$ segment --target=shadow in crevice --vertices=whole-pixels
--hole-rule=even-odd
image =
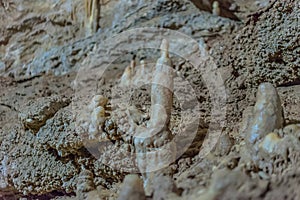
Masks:
[[[68,197],[75,197],[76,194],[74,192],[70,193],[66,193],[65,191],[52,191],[52,192],[45,194],[39,195],[35,195],[21,196],[22,198],[26,198],[28,200],[33,200],[37,199],[42,200],[48,200],[53,199],[59,197],[67,196]]]

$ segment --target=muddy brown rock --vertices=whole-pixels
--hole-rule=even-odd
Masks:
[[[58,96],[50,96],[52,97],[47,97],[38,99],[34,101],[32,100],[27,103],[23,107],[19,116],[25,128],[29,129],[34,133],[36,134],[42,126],[44,126],[47,120],[54,116],[56,112],[70,104],[70,100],[69,99]]]
[[[230,40],[223,39],[222,38],[220,48],[213,49],[212,54],[218,64],[219,67],[226,67],[231,66],[234,70],[235,76],[244,77],[243,85],[250,87],[256,86],[263,82],[270,82],[276,86],[280,85],[291,84],[299,80],[299,64],[300,60],[298,54],[299,42],[298,38],[300,37],[298,15],[300,7],[297,0],[289,0],[283,2],[275,1],[269,6],[267,7],[265,12],[257,12],[250,17],[247,22],[247,25],[239,30],[232,36]],[[224,59],[219,59],[222,54]],[[234,46],[233,50],[230,46]],[[290,72],[292,74],[287,76]]]
[[[49,152],[40,150],[36,148],[30,148],[31,145],[35,145],[34,140],[32,133],[26,132],[22,139],[23,145],[18,147],[16,147],[12,150],[8,159],[9,161],[8,168],[10,176],[9,180],[17,191],[19,191],[26,195],[29,194],[41,194],[57,190],[74,191],[75,186],[74,182],[78,173],[78,171],[72,162],[73,161],[62,162],[64,161],[59,160]],[[42,179],[39,177],[45,177]]]
[[[36,139],[37,145],[47,150],[54,150],[60,157],[64,157],[72,154],[76,154],[80,153],[80,149],[84,147],[83,139],[84,141],[84,136],[79,134],[76,130],[76,126],[72,112],[68,108],[58,111],[52,118],[46,122],[46,125],[39,130],[36,135]]]

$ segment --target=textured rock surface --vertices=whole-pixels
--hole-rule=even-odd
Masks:
[[[4,59],[3,70],[0,69],[4,74],[16,74],[18,79],[22,77],[31,77],[46,72],[51,72],[57,75],[66,73],[78,70],[82,62],[90,51],[94,48],[95,44],[102,44],[101,41],[113,34],[119,33],[124,30],[136,27],[148,27],[150,26],[168,28],[180,31],[189,35],[193,35],[198,39],[203,36],[208,39],[216,35],[229,31],[234,28],[237,22],[233,22],[225,18],[216,17],[204,12],[198,15],[199,10],[195,8],[193,4],[188,1],[177,1],[169,3],[173,1],[148,1],[140,0],[129,5],[126,1],[120,1],[116,4],[114,0],[111,3],[115,10],[117,11],[113,21],[101,29],[102,34],[97,34],[88,38],[80,38],[81,34],[80,23],[84,20],[79,11],[83,12],[83,5],[78,1],[65,1],[62,3],[53,4],[59,11],[52,13],[50,18],[47,14],[41,14],[41,18],[34,18],[32,22],[29,20],[29,30],[35,30],[26,32],[19,37],[26,38],[21,48],[19,43],[12,49],[5,49],[7,55]],[[33,46],[30,37],[38,29],[42,29],[38,33],[38,37],[41,37],[40,42]],[[22,16],[23,11],[27,15],[33,15],[33,12],[28,14],[28,10],[33,4],[24,5],[24,11],[13,10]],[[37,55],[36,57],[24,58],[23,54],[28,54],[28,48]],[[13,60],[14,55],[18,56],[26,65],[21,65],[18,60]],[[49,4],[45,5],[43,9],[50,9],[53,3],[49,2]],[[21,19],[14,22],[19,26],[24,23]],[[51,37],[52,43],[43,42]],[[52,34],[56,35],[57,41],[53,41]],[[111,21],[111,16],[108,15],[106,20]],[[107,47],[103,47],[101,51],[107,51]],[[67,39],[61,42],[62,37]],[[8,26],[4,31],[10,30]],[[7,37],[12,33],[6,33]],[[112,8],[107,8],[108,12]],[[17,28],[15,32],[19,33]],[[47,25],[52,24],[54,27]],[[105,17],[108,14],[104,13]],[[75,13],[72,9],[75,9]],[[189,12],[186,12],[188,8]],[[55,20],[53,21],[52,16]]]
[[[16,190],[21,191],[25,194],[40,194],[57,190],[58,191],[73,191],[76,185],[74,181],[78,172],[72,161],[65,162],[58,160],[49,152],[45,151],[41,151],[36,148],[31,148],[31,146],[35,145],[35,137],[28,132],[25,132],[24,135],[16,135],[16,137],[19,137],[17,145],[21,145],[20,147],[16,146],[10,152],[8,157],[9,163],[7,167],[9,172],[9,179]]]
[[[49,150],[55,150],[60,157],[64,157],[70,154],[74,154],[78,153],[83,146],[83,139],[76,131],[75,123],[73,119],[73,115],[70,111],[66,109],[62,109],[56,113],[52,119],[48,120],[45,126],[40,129],[36,135],[36,139],[37,145]]]
[[[268,12],[259,12],[251,17],[247,23],[249,25],[244,27],[233,35],[230,40],[223,40],[219,48],[215,49],[212,53],[218,63],[218,67],[227,67],[229,66],[233,68],[235,76],[238,76],[244,81],[240,84],[252,86],[258,85],[263,82],[268,82],[272,83],[276,86],[289,83],[291,84],[299,79],[300,74],[299,70],[300,60],[298,55],[299,53],[299,36],[299,11],[300,7],[298,1],[290,0],[284,2],[278,1],[274,1],[273,5],[269,8]],[[224,59],[221,59],[222,55]]]
[[[299,195],[299,174],[300,154],[299,125],[300,121],[299,58],[299,2],[295,0],[279,0],[275,1],[259,0],[233,0],[219,1],[220,15],[212,15],[212,0],[101,0],[100,29],[92,36],[86,37],[85,26],[84,1],[75,0],[47,1],[26,1],[4,0],[0,2],[0,198],[53,199],[116,199],[124,194],[128,199],[132,199],[131,191],[137,188],[143,198],[152,199],[297,199]],[[175,36],[169,38],[171,52],[170,57],[173,63],[175,93],[170,114],[169,129],[177,144],[177,158],[166,168],[153,174],[152,195],[144,196],[140,178],[136,176],[132,184],[125,178],[128,173],[139,173],[136,158],[135,133],[139,127],[146,127],[151,118],[151,85],[141,85],[146,80],[151,80],[152,74],[140,75],[143,63],[151,74],[159,55],[158,49],[162,39],[172,31],[177,31]],[[119,82],[125,67],[130,65],[133,56],[135,58],[136,74],[132,77],[135,87],[120,87]],[[205,156],[199,156],[211,135],[217,145]],[[117,41],[113,36],[125,34],[129,28],[154,27],[132,32],[132,36]],[[170,139],[163,134],[158,140],[146,141],[145,145],[158,147]],[[203,76],[202,72],[215,65],[212,74],[220,74],[212,78]],[[273,87],[257,88],[264,81],[274,85],[278,91],[278,97]],[[220,127],[221,137],[214,138],[212,130]],[[196,40],[181,41],[182,33]],[[250,147],[248,141],[251,135],[255,136],[254,146]],[[269,123],[253,122],[253,118],[266,119]],[[226,117],[226,123],[217,121],[223,113]],[[225,100],[224,104],[216,108],[215,103]],[[194,61],[202,61],[197,70]],[[192,92],[185,87],[187,83],[193,88]],[[194,136],[189,133],[198,128]],[[215,96],[215,91],[220,92],[220,96]],[[182,103],[180,95],[186,100]],[[199,48],[202,54],[197,56]]]
[[[55,113],[61,109],[61,108],[66,107],[69,103],[70,105],[70,100],[57,96],[49,97],[38,99],[34,101],[32,100],[25,104],[24,106],[23,104],[21,112],[19,115],[21,121],[24,127],[31,130],[31,131],[35,133],[38,132],[41,127],[45,125],[46,121],[55,115]]]

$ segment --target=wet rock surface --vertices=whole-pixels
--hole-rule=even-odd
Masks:
[[[230,0],[226,1],[161,0],[157,1],[108,0],[99,1],[101,9],[98,21],[100,28],[86,37],[86,23],[84,2],[79,0],[41,1],[24,1],[5,0],[0,2],[0,199],[201,199],[299,199],[300,132],[299,41],[299,16],[300,4],[297,0],[259,1]],[[160,46],[164,38],[169,42],[169,57],[160,54],[168,49]],[[115,36],[126,35],[130,29],[136,30],[131,35],[118,41]],[[174,74],[162,67],[156,72],[157,64],[168,65]],[[176,32],[177,36],[168,38],[169,33],[162,28]],[[169,87],[170,91],[154,85],[153,82]],[[181,42],[182,34],[192,39]],[[203,151],[210,145],[209,151],[203,157]],[[216,107],[216,102],[224,102],[223,106]],[[224,113],[226,124],[220,121]],[[153,172],[148,172],[155,167],[160,168]],[[215,91],[224,91],[218,96]],[[139,31],[132,28],[146,28]],[[146,140],[141,136],[150,135]],[[186,88],[187,82],[192,89]],[[220,128],[220,135],[215,134]]]

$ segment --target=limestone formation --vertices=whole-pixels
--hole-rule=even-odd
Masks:
[[[283,128],[283,131],[284,135],[291,134],[299,138],[300,140],[300,124],[290,124]]]
[[[78,175],[78,171],[72,160],[66,161],[60,160],[56,157],[51,152],[39,150],[36,148],[31,148],[30,145],[35,145],[33,135],[27,132],[23,137],[24,143],[19,147],[14,149],[9,158],[8,170],[10,175],[9,177],[9,181],[16,190],[23,193],[24,195],[31,194],[40,194],[49,193],[56,190],[70,192],[74,191],[76,186],[75,181]]]
[[[64,157],[73,154],[78,154],[80,150],[84,146],[83,142],[83,138],[78,134],[77,134],[75,122],[72,113],[67,109],[62,109],[55,114],[54,117],[47,121],[46,125],[41,128],[36,135],[37,145],[42,147],[43,149],[50,150],[55,150],[60,157]]]
[[[124,72],[121,78],[120,85],[124,87],[129,86],[132,84],[133,78],[135,71],[136,65],[134,57],[131,61],[130,65],[126,67]]]
[[[106,120],[106,109],[105,109],[108,102],[107,98],[101,95],[95,95],[87,106],[82,109],[77,117],[76,122],[77,129],[81,131],[83,138],[84,136],[84,140],[89,143],[93,143],[93,140],[97,141],[101,139],[105,139],[101,136],[103,136],[103,128],[105,124]],[[88,133],[88,137],[85,137],[86,133]]]
[[[220,16],[221,12],[219,2],[218,1],[214,1],[212,5],[212,13],[217,16]]]
[[[94,111],[92,110],[100,106],[103,107],[105,107],[108,101],[109,100],[105,97],[101,95],[95,95],[92,99],[88,107],[90,111]]]
[[[172,62],[169,57],[168,48],[169,50],[169,44],[167,40],[163,40],[161,46],[161,57],[157,61],[154,73],[152,82],[151,95],[151,105],[152,105],[150,117],[150,123],[149,127],[159,127],[164,128],[168,127],[170,119],[173,102],[173,83],[174,75]]]
[[[150,84],[152,79],[152,70],[150,66],[147,66],[144,60],[141,60],[140,62],[140,66],[137,67],[135,76],[134,76],[133,80],[133,84],[138,87],[146,84]]]
[[[139,176],[136,174],[130,174],[126,176],[123,182],[121,190],[119,195],[118,200],[144,200],[146,199],[145,192],[143,187],[143,183]]]
[[[59,199],[63,200],[104,199],[181,199],[202,200],[217,199],[297,199],[300,195],[299,185],[300,169],[300,119],[299,104],[300,100],[299,39],[299,0],[253,1],[223,0],[75,0],[32,1],[0,0],[0,182],[0,199]],[[214,121],[222,114],[227,120],[213,151],[205,156],[200,156],[214,138],[213,133],[220,125]],[[172,57],[168,55],[168,43],[164,41],[162,47],[162,55],[155,66],[151,64],[159,52],[155,48],[163,36],[171,42]],[[219,110],[215,104],[216,100],[214,92],[222,91],[227,100]],[[262,81],[272,83],[278,90],[281,103],[274,87],[264,83],[259,88],[256,105],[253,92]],[[211,68],[217,79],[201,76]],[[210,87],[209,80],[221,82],[215,87]],[[137,54],[136,61],[128,59],[128,54]],[[237,130],[243,112],[243,125]],[[122,69],[129,65],[121,79]],[[173,76],[172,67],[176,69],[177,76]],[[241,21],[233,21],[236,14]],[[101,30],[99,24],[101,3]],[[226,90],[219,90],[220,86],[225,86]],[[247,105],[253,109],[246,110]],[[284,120],[281,105],[284,109]],[[192,90],[186,89],[187,84]],[[172,84],[174,77],[174,91]]]
[[[142,60],[140,61],[140,65],[137,65],[135,61],[135,59],[134,57],[131,61],[130,65],[126,67],[123,74],[121,78],[120,85],[122,87],[130,86],[131,87],[140,87],[144,85],[151,84],[152,76],[152,67],[146,64],[144,60]]]
[[[273,132],[264,137],[262,141],[259,144],[259,150],[260,150],[259,154],[264,158],[268,160],[279,156],[286,161],[289,157],[288,152],[293,151],[299,151],[300,147],[299,131],[296,135],[293,131],[290,130],[294,127],[296,127],[296,125],[290,125],[284,128],[285,132],[285,133],[283,137],[279,137],[278,134]],[[286,131],[289,130],[288,132]]]
[[[197,199],[202,200],[208,200],[219,199],[220,196],[218,196],[227,190],[234,184],[238,186],[240,188],[243,184],[247,179],[247,178],[244,174],[239,171],[235,170],[236,171],[230,171],[227,169],[223,169],[217,171],[213,174],[211,183],[207,191],[205,191],[203,195],[202,193],[199,198],[198,196]]]
[[[97,32],[97,31],[99,27],[100,8],[100,0],[85,0],[85,21],[84,23],[86,31],[86,35],[89,36]]]
[[[223,156],[227,154],[230,150],[233,144],[233,142],[231,138],[230,138],[228,134],[225,133],[221,135],[216,145],[214,152],[215,155],[219,156]]]
[[[253,110],[253,117],[251,121],[246,134],[246,140],[251,146],[256,142],[261,139],[269,133],[276,129],[282,128],[284,122],[283,117],[283,112],[280,99],[276,89],[272,84],[268,83],[262,83],[258,88],[256,99],[256,103]]]
[[[170,164],[174,161],[176,154],[176,149],[175,144],[171,141],[172,135],[169,126],[171,114],[171,110],[173,105],[173,74],[172,63],[169,57],[168,49],[170,44],[165,40],[163,40],[161,46],[161,57],[158,59],[153,76],[151,92],[151,105],[150,118],[147,127],[138,127],[134,141],[137,154],[136,158],[138,167],[141,173],[143,173],[144,185],[147,195],[151,194],[153,190],[153,180],[155,176],[154,172],[168,166]]]
[[[269,154],[273,154],[276,150],[277,147],[278,149],[278,143],[280,142],[281,138],[275,133],[269,133],[269,134],[265,136],[266,137],[262,139],[264,140],[260,143],[259,147],[261,148],[261,150]]]
[[[59,96],[50,96],[52,97],[47,97],[41,98],[35,101],[31,100],[25,104],[20,112],[19,116],[21,120],[22,123],[26,129],[30,129],[33,133],[37,133],[41,127],[45,125],[47,120],[55,115],[55,113],[61,109],[61,108],[66,107],[69,103],[70,105],[70,100]]]

